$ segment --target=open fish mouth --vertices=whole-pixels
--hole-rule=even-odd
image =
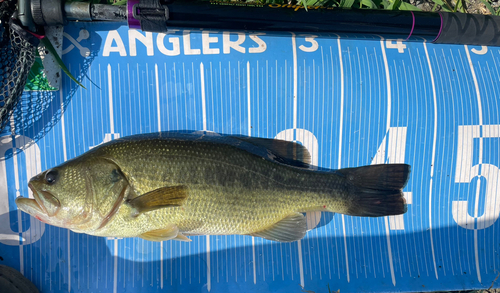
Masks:
[[[45,213],[43,214],[48,214],[47,210],[43,204],[42,200],[41,200],[39,191],[35,188],[31,182],[28,185],[28,186],[31,190],[33,194],[34,199],[36,204],[38,204],[38,207]],[[52,196],[51,194],[50,196]]]
[[[15,202],[18,208],[24,212],[29,214],[38,218],[38,216],[44,216],[48,215],[46,213],[40,204],[34,199],[29,198],[25,197],[19,197],[17,198],[16,198]]]
[[[35,199],[28,198],[24,197],[17,197],[15,201],[18,207],[23,211],[27,213],[32,214],[31,210],[35,210],[38,213],[45,213],[41,207]]]
[[[19,209],[28,214],[45,223],[48,223],[49,219],[48,215],[47,214],[42,207],[44,205],[41,205],[34,199],[29,198],[25,197],[18,197],[15,201],[16,204]]]
[[[50,198],[50,199],[54,198],[50,193],[42,191],[38,191],[30,182],[27,186],[32,190],[34,199],[25,197],[20,197],[16,198],[15,202],[19,209],[41,220],[41,217],[46,218],[49,214],[41,198],[42,195],[45,198]],[[47,193],[41,195],[40,193]],[[57,200],[56,198],[57,204],[59,204]]]

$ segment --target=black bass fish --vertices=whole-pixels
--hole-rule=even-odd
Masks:
[[[29,183],[35,199],[20,197],[16,199],[17,206],[23,211],[48,224],[69,229],[75,232],[108,237],[139,237],[152,241],[176,240],[189,241],[188,235],[250,235],[276,241],[289,242],[303,238],[306,233],[306,219],[302,213],[309,211],[320,211],[367,217],[374,217],[403,214],[407,211],[402,189],[408,181],[411,166],[404,164],[374,165],[336,170],[310,168],[310,154],[302,145],[288,141],[240,136],[218,136],[205,134],[164,132],[153,134],[137,135],[117,139],[99,146],[77,157],[32,178]]]

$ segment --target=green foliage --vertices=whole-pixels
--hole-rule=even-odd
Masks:
[[[55,49],[52,44],[48,38],[45,37],[41,39],[41,42],[45,47],[53,56],[60,67],[63,71],[65,73],[76,83],[83,88],[86,89],[70,72],[65,65],[62,60],[57,53]]]
[[[291,0],[291,5],[296,4],[303,5],[306,9],[312,7],[320,6],[327,7],[335,7],[347,9],[379,9],[392,10],[415,11],[421,11],[421,9],[409,3],[409,0]],[[467,6],[472,4],[471,0],[430,0],[430,4],[433,6],[431,11],[438,11],[468,13]],[[233,1],[256,2],[266,4],[278,4],[289,3],[288,0],[228,0],[226,1]],[[500,15],[500,9],[493,8],[491,4],[493,0],[481,0],[490,13],[494,15]],[[124,0],[108,0],[111,1],[126,1]]]
[[[371,9],[377,9],[377,5],[371,0],[361,0],[361,3],[360,4]]]
[[[488,10],[489,10],[492,15],[498,15],[496,16],[500,15],[500,9],[495,10],[488,1],[484,0],[481,0],[485,5]]]
[[[341,0],[339,4],[339,7],[344,8],[349,8],[353,7],[354,4],[356,0]]]
[[[406,0],[292,0],[292,4],[299,4],[305,7],[315,7],[319,6],[328,7],[335,7],[347,9],[360,9],[358,8],[367,9],[377,9],[400,10],[406,10],[421,11],[417,7],[402,1],[408,1]],[[248,0],[245,2],[256,2],[266,4],[280,4],[287,3],[290,1],[282,0]]]
[[[43,70],[43,66],[42,61],[37,51],[37,57],[36,55],[35,61],[28,75],[28,78],[25,86],[25,90],[55,90],[55,88],[53,88],[49,85],[47,80],[44,75]]]
[[[87,2],[93,4],[112,4],[116,5],[114,1],[118,1],[116,0],[66,0],[63,2]],[[125,0],[121,0],[122,4],[119,5],[126,5],[127,1]]]
[[[399,10],[416,11],[421,11],[421,9],[415,6],[405,2],[402,2],[400,6],[399,5]]]
[[[125,5],[127,4],[127,0],[109,0],[113,3],[110,4],[115,5]]]

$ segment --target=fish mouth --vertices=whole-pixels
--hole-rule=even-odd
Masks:
[[[33,199],[25,197],[20,197],[16,198],[16,204],[18,208],[27,213],[38,218],[42,217],[45,218],[54,216],[58,211],[60,207],[60,203],[58,199],[49,192],[47,191],[37,189],[31,181],[28,186],[31,190],[33,194]]]
[[[43,204],[43,202],[41,201],[39,193],[32,183],[30,182],[28,185],[33,194],[34,199],[29,199],[34,201],[33,205],[37,205],[40,210],[45,214],[48,214],[47,210]]]
[[[33,190],[33,194],[35,198],[36,199],[33,199],[25,197],[18,197],[14,200],[18,208],[24,212],[29,214],[39,219],[41,219],[38,217],[46,217],[47,215],[46,209],[44,208],[42,204],[40,204],[39,196],[38,195],[32,187],[29,188]]]
[[[37,188],[37,181],[33,181],[28,184],[28,187],[32,190],[34,198],[40,207],[48,216],[52,216],[56,215],[59,210],[61,206],[60,202],[51,192],[45,191],[42,184],[41,188]]]

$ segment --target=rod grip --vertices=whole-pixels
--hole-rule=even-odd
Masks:
[[[496,16],[455,13],[440,12],[442,19],[442,29],[438,37],[433,43],[461,44],[494,46],[500,46],[500,17]]]

